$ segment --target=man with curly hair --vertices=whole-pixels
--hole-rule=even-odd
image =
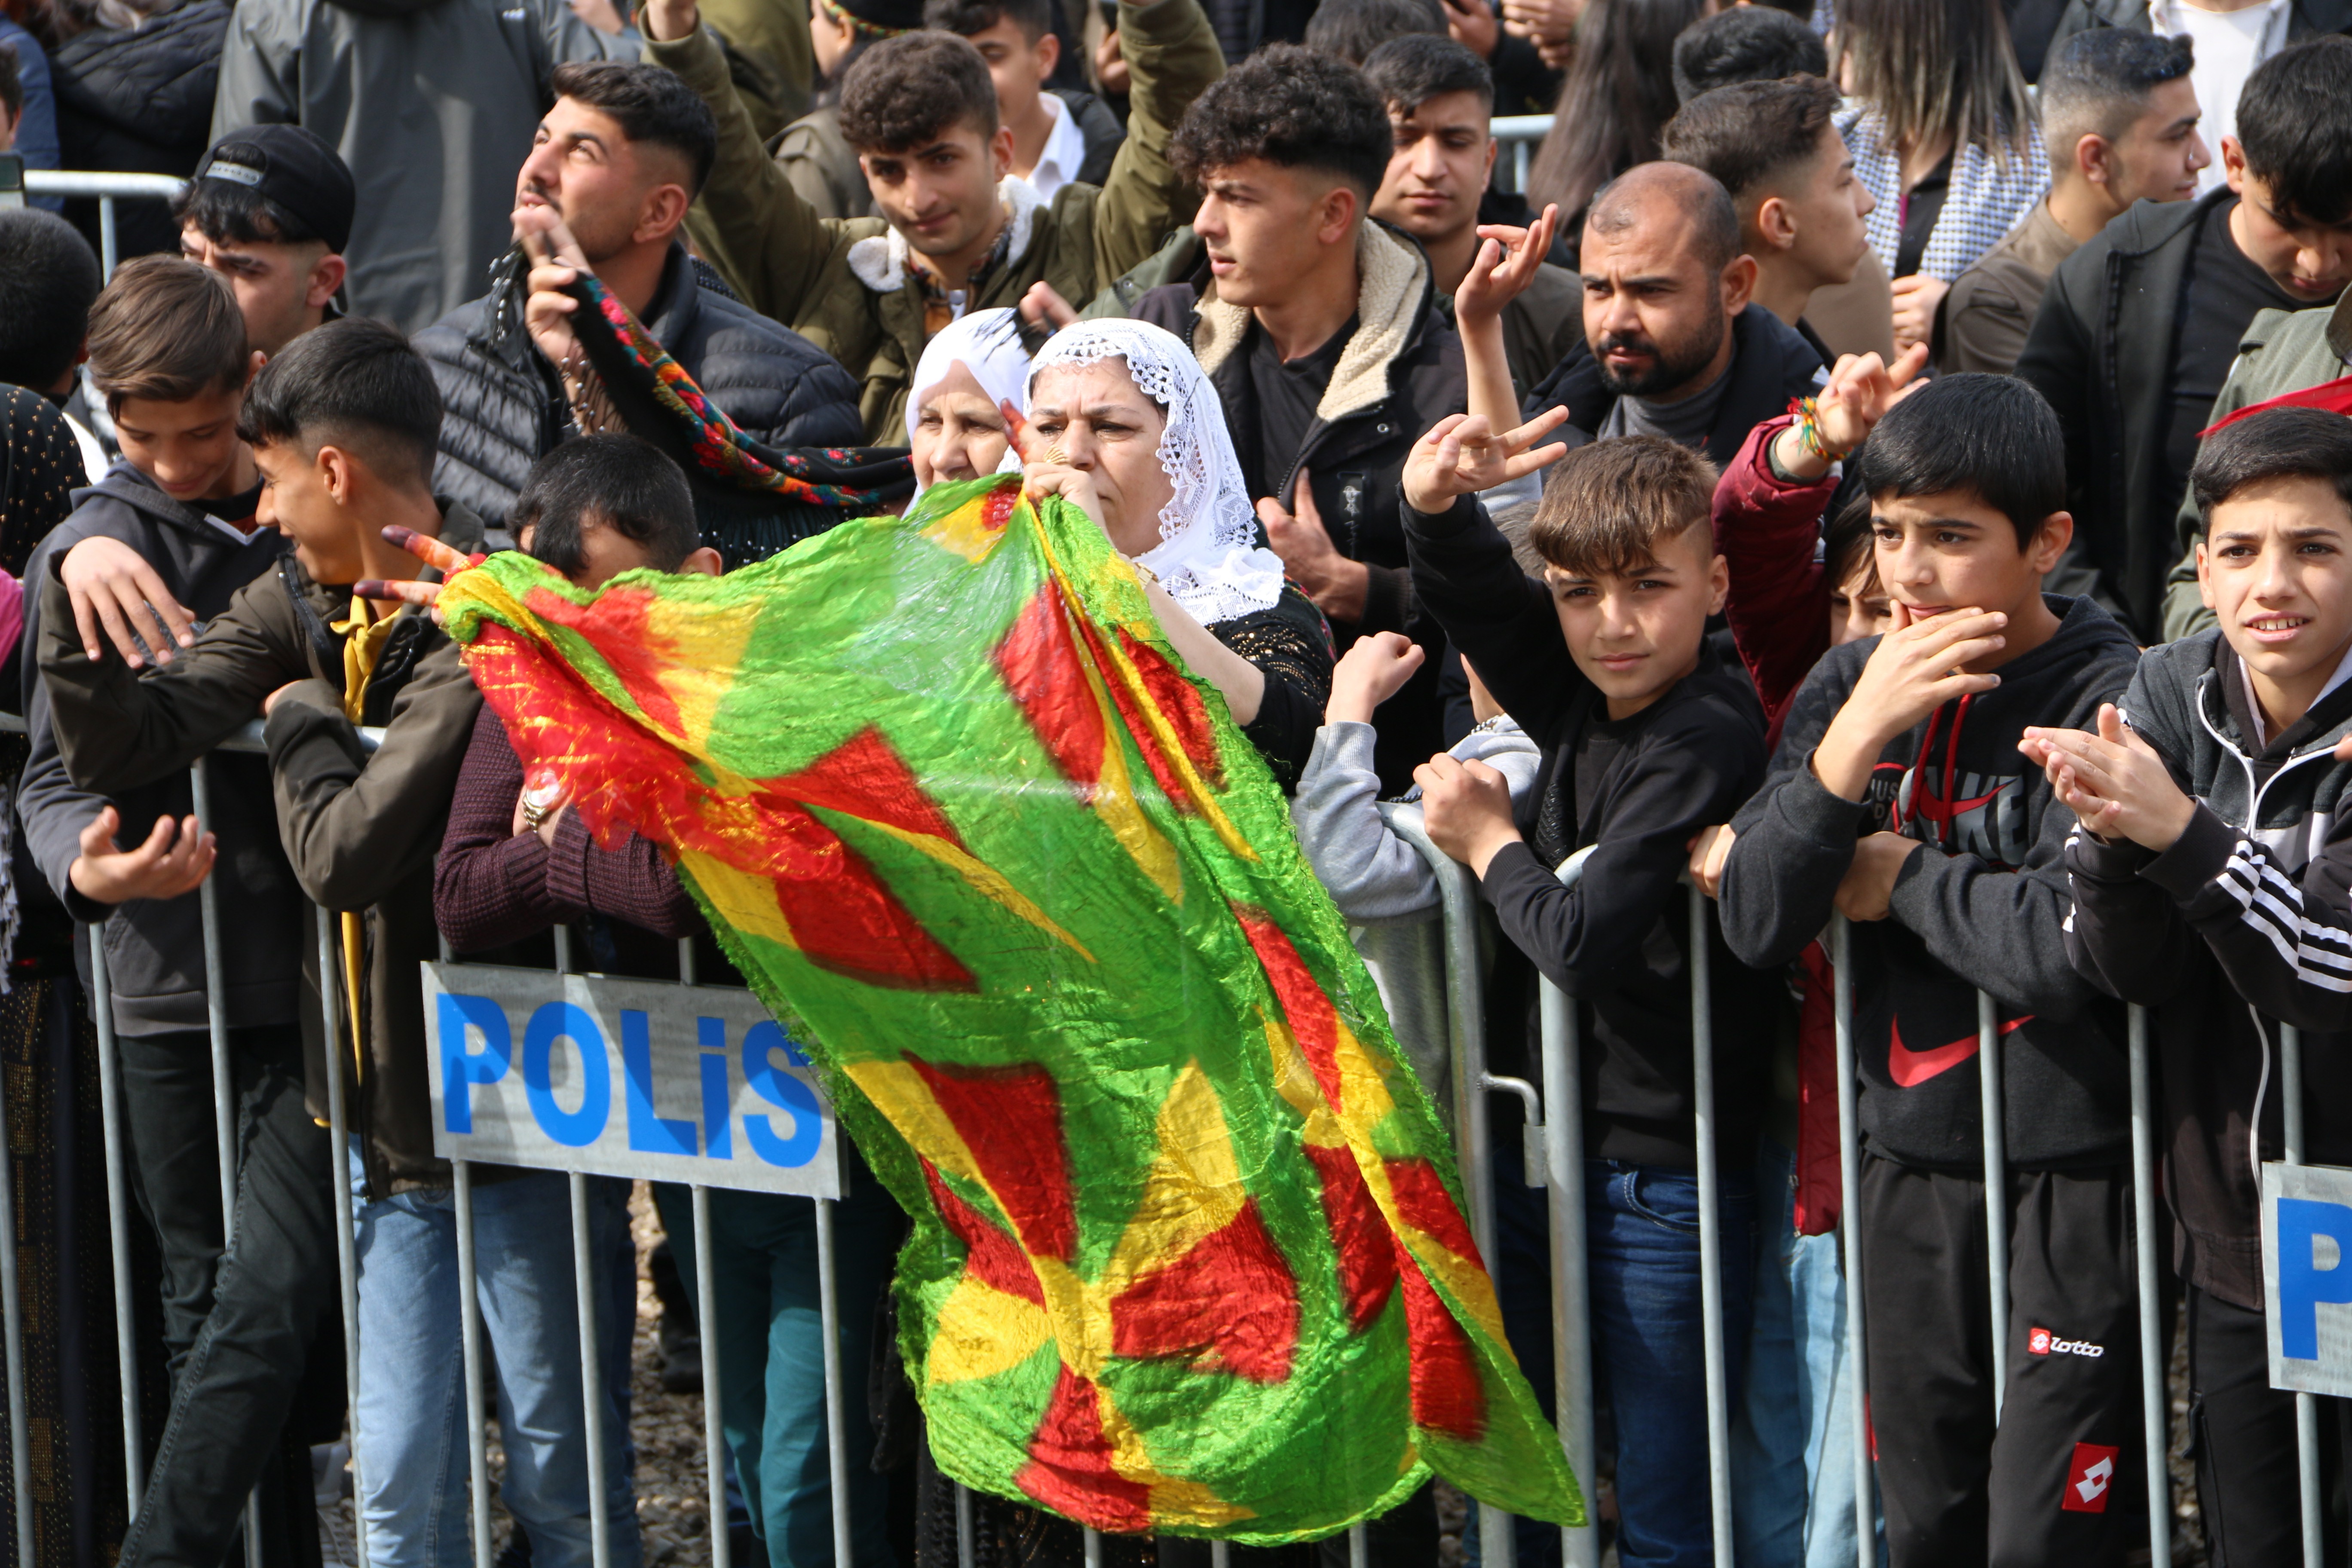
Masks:
[[[1177,172],[1202,193],[1194,224],[1207,263],[1192,279],[1144,292],[1132,312],[1186,339],[1218,388],[1250,491],[1284,564],[1328,616],[1343,647],[1363,635],[1398,630],[1433,648],[1440,634],[1418,607],[1406,565],[1397,485],[1416,438],[1441,416],[1464,410],[1466,391],[1460,342],[1440,307],[1431,265],[1416,242],[1367,215],[1387,173],[1394,137],[1384,100],[1357,68],[1294,45],[1265,48],[1205,91],[1179,127],[1171,154]],[[1381,710],[1377,760],[1384,784],[1402,791],[1415,765],[1444,748],[1437,687],[1440,661],[1433,660]]]
[[[890,445],[902,439],[910,378],[929,339],[964,310],[1018,304],[1040,282],[1066,300],[1084,300],[1149,256],[1179,218],[1185,187],[1168,160],[1170,138],[1192,100],[1223,71],[1223,55],[1197,0],[1122,0],[1118,30],[1131,78],[1129,132],[1101,185],[1072,180],[1047,200],[1012,172],[1015,136],[1000,114],[996,85],[974,44],[946,32],[917,31],[875,42],[844,73],[839,105],[842,134],[856,151],[879,217],[822,219],[767,156],[739,99],[717,41],[700,27],[697,0],[652,0],[639,15],[648,60],[673,69],[718,116],[718,154],[687,226],[698,247],[751,307],[787,324],[837,358],[861,384],[860,410],[868,441]]]

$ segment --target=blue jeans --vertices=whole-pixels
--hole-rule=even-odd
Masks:
[[[1743,1568],[1848,1568],[1856,1557],[1851,1365],[1846,1354],[1845,1290],[1837,1233],[1802,1237],[1793,1231],[1795,1156],[1769,1137],[1759,1143],[1757,1184],[1768,1227],[1758,1249],[1754,1321],[1745,1390],[1735,1410],[1733,1438],[1734,1516],[1739,1560]]]
[[[357,1216],[361,1371],[355,1403],[357,1469],[372,1568],[469,1568],[468,1466],[454,1197],[449,1191],[418,1189],[365,1205]],[[568,1183],[561,1173],[533,1172],[473,1188],[478,1302],[498,1373],[497,1409],[507,1462],[499,1498],[530,1538],[534,1568],[586,1568],[591,1561],[591,1511]],[[616,1282],[614,1265],[628,1246],[625,1184],[591,1178],[591,1242],[599,1262],[598,1321],[604,1387],[604,1484],[614,1568],[634,1568],[640,1561],[627,1415],[626,1329],[634,1324],[634,1270]]]
[[[827,1442],[814,1201],[805,1198],[714,1189],[710,1198],[722,1425],[751,1516],[772,1568],[834,1568],[833,1503]],[[848,1192],[835,1208],[835,1279],[854,1562],[861,1568],[887,1568],[894,1559],[886,1534],[887,1479],[871,1468],[876,1438],[867,1391],[877,1300],[888,1284],[904,1219],[887,1193],[854,1156],[848,1162]],[[664,1184],[655,1188],[684,1284],[699,1307],[688,1190]]]
[[[1614,1415],[1620,1561],[1624,1568],[1694,1568],[1713,1563],[1698,1226],[1698,1184],[1692,1171],[1611,1161],[1586,1162],[1588,1247],[1595,1377]],[[1740,1388],[1751,1313],[1756,1199],[1752,1174],[1742,1170],[1719,1173],[1723,1325],[1728,1389]]]

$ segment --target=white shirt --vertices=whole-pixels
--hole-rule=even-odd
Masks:
[[[2268,728],[2252,676],[2251,668],[2242,658],[2239,662],[2244,695],[2255,731],[2254,741],[2257,750],[2266,750],[2270,743]],[[2348,649],[2322,689],[2314,699],[2309,707],[2315,708],[2337,689],[2352,679],[2352,649]]]
[[[2211,153],[2212,162],[2200,175],[2200,195],[2222,185],[2225,176],[2220,149],[2221,137],[2235,135],[2235,113],[2245,83],[2253,71],[2285,45],[2290,24],[2289,0],[2275,0],[2231,12],[2205,11],[2182,0],[2158,0],[2149,12],[2154,29],[2167,35],[2187,32],[2194,41],[2195,61],[2191,75],[2203,117],[2199,130]]]
[[[1086,140],[1067,105],[1054,92],[1043,91],[1039,100],[1054,121],[1036,166],[1024,177],[1042,201],[1050,202],[1061,186],[1075,182],[1086,160]]]

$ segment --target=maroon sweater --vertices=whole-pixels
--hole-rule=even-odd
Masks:
[[[513,833],[514,812],[523,784],[523,769],[499,715],[486,705],[480,711],[458,779],[435,872],[435,914],[439,929],[457,953],[484,952],[597,913],[664,937],[688,937],[704,929],[701,914],[658,846],[635,834],[613,851],[599,847],[574,811],[559,817],[551,847],[535,832]]]

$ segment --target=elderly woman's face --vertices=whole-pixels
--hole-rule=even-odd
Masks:
[[[1062,451],[1070,467],[1089,474],[1102,507],[1101,524],[1116,548],[1130,557],[1143,554],[1160,544],[1160,517],[1173,498],[1172,484],[1156,453],[1166,423],[1163,409],[1135,385],[1124,359],[1108,358],[1084,364],[1054,364],[1040,372],[1033,384],[1029,418],[1036,432]]]
[[[920,392],[911,438],[912,463],[919,482],[924,486],[974,478],[995,472],[1010,445],[1003,413],[962,361],[955,361],[941,382]]]

